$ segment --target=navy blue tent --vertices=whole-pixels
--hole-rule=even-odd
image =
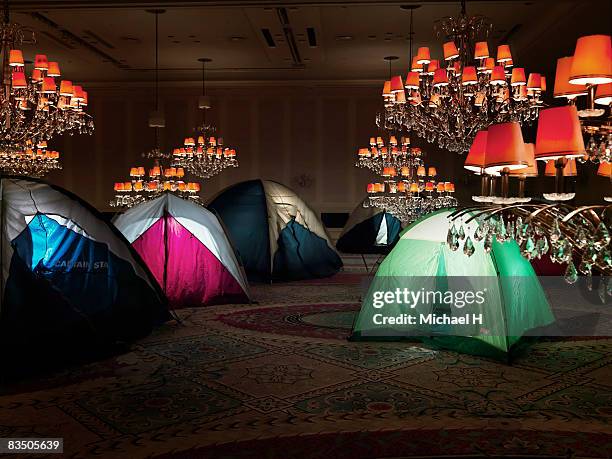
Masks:
[[[61,347],[63,352],[74,350],[81,353],[87,349],[129,340],[146,335],[153,327],[169,318],[164,297],[154,279],[122,235],[94,209],[72,194],[60,188],[31,179],[2,177],[0,181],[1,213],[0,217],[2,278],[0,284],[0,355],[10,358],[20,354],[50,354],[54,357],[52,350]]]
[[[242,262],[249,280],[263,282],[296,280],[331,276],[342,267],[342,262],[332,245],[323,224],[316,215],[292,190],[276,182],[265,180],[253,180],[236,184],[224,190],[211,201],[208,207],[219,215],[226,228]]]
[[[391,214],[380,208],[369,206],[364,208],[364,200],[352,212],[336,244],[338,250],[345,253],[364,254],[385,254],[389,253],[399,239],[400,233],[402,228],[400,220]]]

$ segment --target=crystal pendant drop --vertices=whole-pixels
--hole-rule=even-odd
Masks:
[[[456,251],[458,250],[460,245],[459,241],[458,236],[457,234],[453,234],[451,238],[451,242],[449,245],[449,246],[452,251]]]
[[[592,265],[589,260],[588,257],[584,256],[583,257],[578,267],[578,271],[582,273],[583,274],[588,275],[590,274]]]
[[[545,235],[541,238],[540,238],[536,244],[537,254],[538,259],[547,254],[549,250],[549,247],[548,240]]]
[[[578,248],[582,248],[586,245],[587,241],[587,236],[585,231],[583,227],[581,227],[578,231],[576,235],[575,242],[576,240],[576,245]]]
[[[478,225],[475,230],[474,233],[474,240],[479,241],[480,241],[484,238],[485,234],[484,227],[483,225]]]
[[[447,238],[446,240],[449,247],[452,245],[453,238],[456,234],[456,230],[454,224],[454,222],[450,227],[447,233]]]
[[[484,249],[486,253],[490,253],[492,249],[493,243],[493,235],[490,231],[485,237],[484,242]]]
[[[463,249],[463,253],[469,257],[472,256],[475,250],[474,244],[473,244],[471,239],[468,235],[465,241]]]
[[[565,272],[564,277],[565,281],[569,284],[573,284],[577,281],[578,277],[578,273],[572,261],[570,261]]]
[[[458,232],[458,239],[460,240],[464,240],[466,236],[466,234],[463,225],[461,225]]]
[[[594,246],[596,250],[600,250],[605,247],[609,244],[611,239],[610,234],[607,228],[603,222],[600,222],[594,237]]]
[[[552,228],[549,238],[552,244],[558,241],[561,237],[561,233],[558,220],[556,218],[553,222]]]

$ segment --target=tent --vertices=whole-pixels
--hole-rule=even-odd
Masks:
[[[468,257],[461,248],[453,252],[446,242],[451,223],[449,210],[441,210],[414,222],[403,232],[397,244],[381,264],[370,286],[354,325],[352,339],[397,339],[418,337],[435,345],[472,354],[507,359],[529,331],[553,323],[554,319],[544,291],[529,262],[521,256],[518,245],[513,241],[501,243],[495,240],[489,253],[484,250],[483,241],[474,241],[474,232],[478,226],[476,219],[467,224],[468,215],[462,219],[466,242],[468,237],[474,242],[474,253]],[[395,292],[397,288],[430,295],[425,302],[422,296],[414,309],[408,306],[404,298],[391,298],[381,306],[379,292]],[[473,301],[467,306],[456,303],[458,293],[467,291],[482,295],[482,303],[470,297]],[[474,314],[484,318],[484,323],[461,324],[453,322],[467,314]],[[415,322],[411,325],[402,313],[414,316]],[[431,323],[431,314],[442,319],[441,323]],[[441,295],[450,292],[450,301],[441,300]],[[383,316],[401,319],[382,319]],[[428,292],[441,292],[437,296]]]
[[[114,223],[141,256],[161,286],[167,297],[171,308],[176,308],[224,303],[249,303],[248,284],[223,228],[215,215],[200,205],[186,200],[167,192],[156,199],[139,204],[114,219]]]
[[[225,226],[244,266],[249,280],[264,282],[271,281],[283,281],[327,277],[337,272],[342,267],[342,261],[333,247],[322,223],[313,211],[292,190],[276,182],[265,180],[252,180],[236,184],[225,189],[210,202],[208,207],[219,215]]]
[[[12,177],[0,177],[0,198],[2,202],[0,218],[2,273],[0,299],[0,344],[4,358],[15,358],[19,354],[35,355],[42,360],[64,357],[54,350],[61,348],[67,353],[83,351],[144,336],[156,325],[169,319],[164,296],[149,272],[121,234],[94,209],[77,197],[62,189],[37,180]]]
[[[340,251],[345,253],[368,254],[387,254],[393,247],[399,238],[401,230],[401,221],[391,214],[380,208],[372,206],[364,207],[364,203],[367,199],[365,199],[353,211],[350,215],[336,244],[336,248]]]

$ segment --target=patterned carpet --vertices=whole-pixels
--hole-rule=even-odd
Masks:
[[[536,344],[512,366],[446,351],[435,351],[413,343],[354,343],[346,341],[359,300],[359,279],[346,275],[325,281],[255,286],[253,293],[259,304],[218,306],[180,311],[182,324],[169,323],[122,355],[9,386],[0,398],[0,437],[65,437],[66,458],[284,458],[479,457],[608,457],[612,448],[612,339],[547,342]]]

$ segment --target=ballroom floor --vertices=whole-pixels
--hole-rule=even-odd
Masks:
[[[166,325],[122,355],[14,384],[0,398],[0,437],[64,437],[66,457],[138,458],[142,457],[187,458],[301,458],[460,457],[606,457],[612,449],[612,339],[540,342],[511,366],[497,362],[423,347],[415,343],[355,343],[346,341],[358,305],[361,275],[343,272],[328,280],[256,286],[253,294],[260,304],[220,306],[180,311],[181,322]]]

